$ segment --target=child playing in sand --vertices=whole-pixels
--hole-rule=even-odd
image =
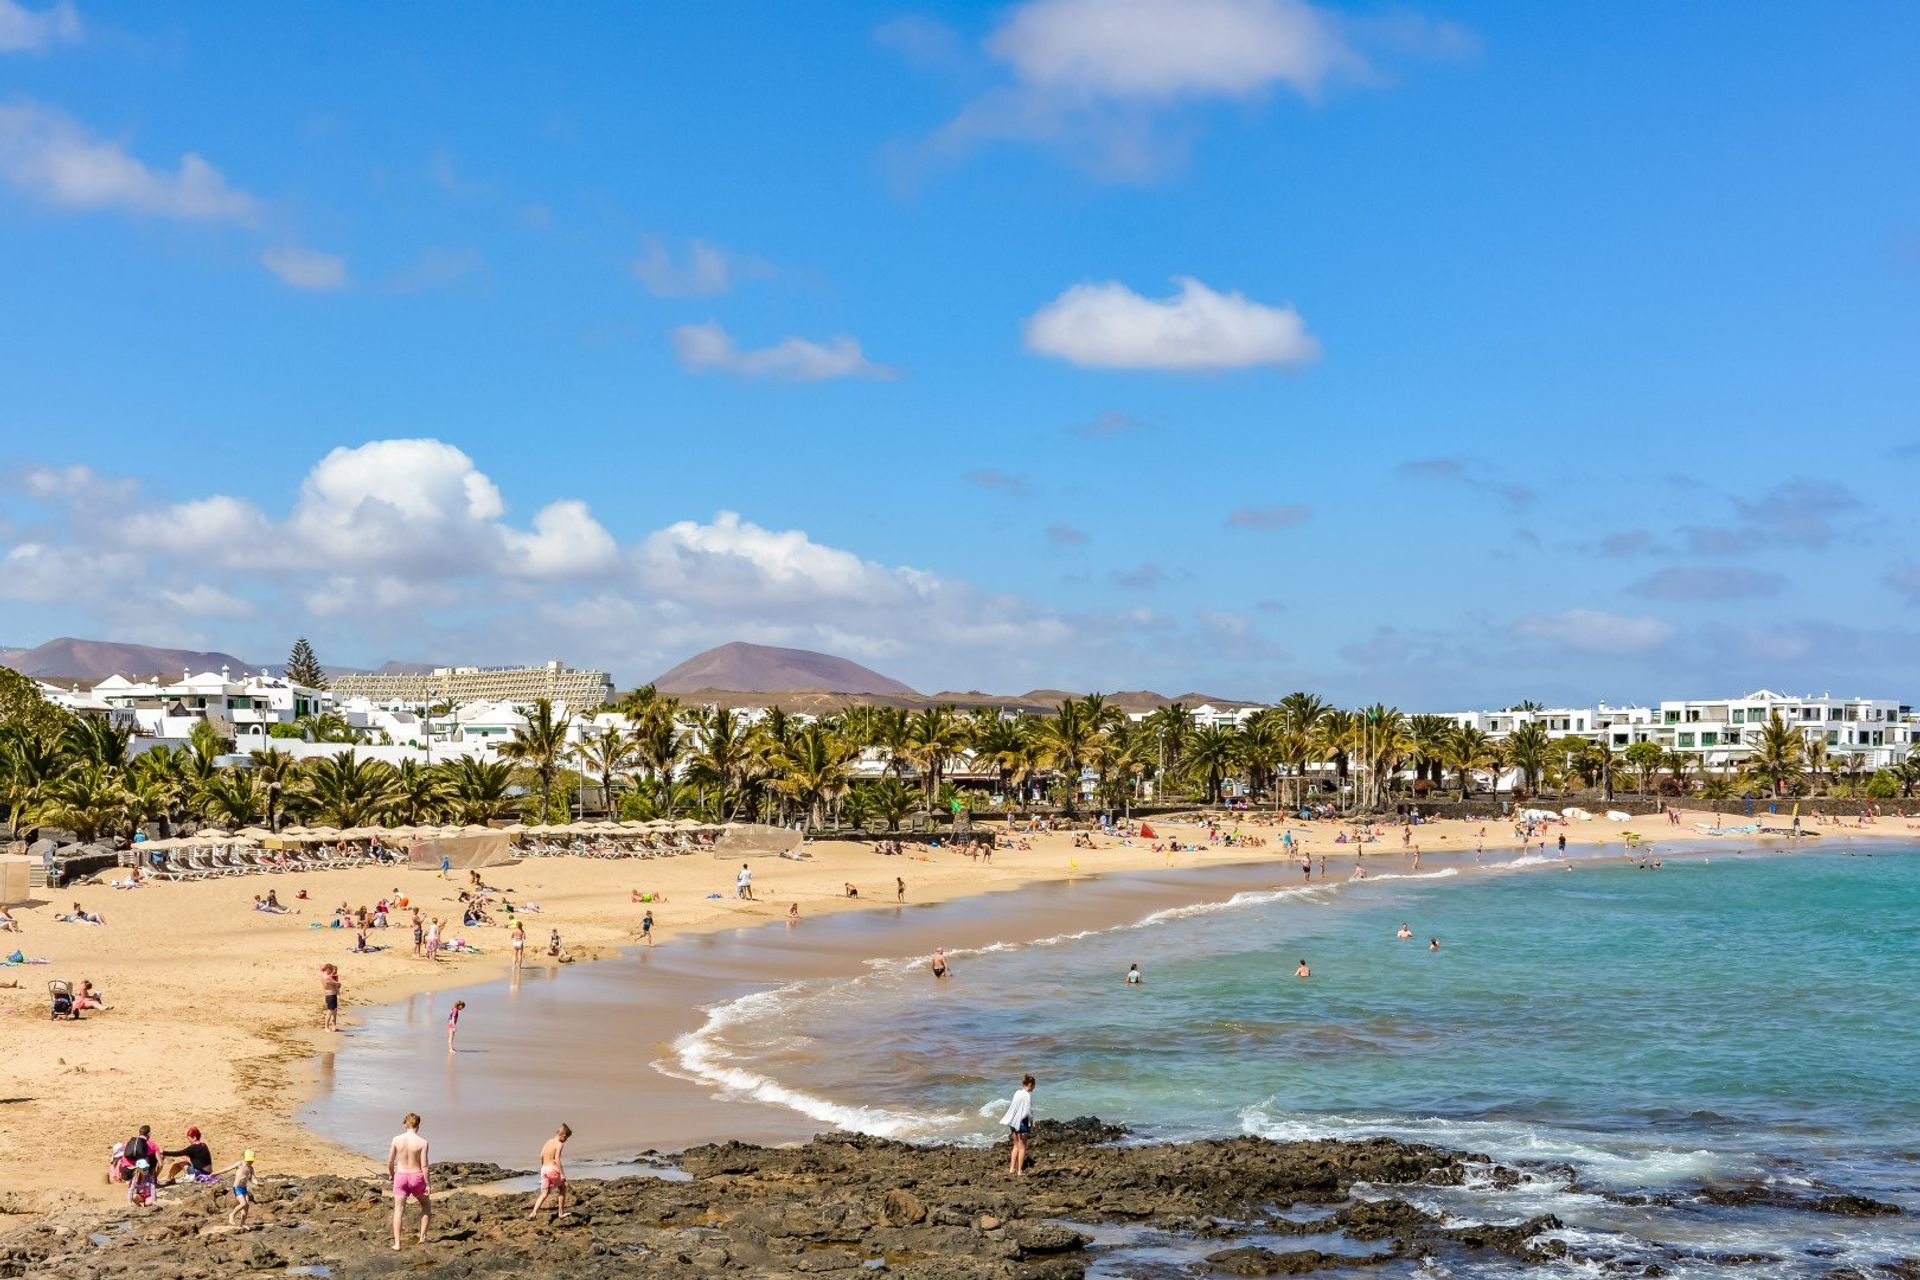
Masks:
[[[151,1160],[143,1158],[137,1161],[129,1185],[127,1200],[130,1205],[141,1206],[151,1206],[155,1203],[156,1189],[155,1176]]]

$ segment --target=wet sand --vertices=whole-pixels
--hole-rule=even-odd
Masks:
[[[317,1060],[314,1096],[298,1115],[301,1122],[341,1145],[382,1158],[400,1113],[415,1109],[428,1119],[426,1130],[448,1157],[527,1166],[548,1134],[564,1119],[580,1133],[568,1150],[584,1158],[625,1158],[650,1148],[669,1152],[723,1136],[757,1143],[799,1142],[830,1126],[796,1112],[750,1099],[716,1097],[713,1084],[681,1075],[672,1041],[704,1025],[705,1008],[793,981],[858,974],[869,960],[929,956],[936,945],[952,951],[1130,923],[1159,910],[1301,883],[1296,863],[1275,864],[1271,852],[1259,863],[1098,875],[1036,883],[1012,892],[683,937],[673,948],[638,949],[600,963],[416,996],[365,1013],[340,1046]],[[456,1054],[445,1049],[444,1020],[454,999],[466,999]]]

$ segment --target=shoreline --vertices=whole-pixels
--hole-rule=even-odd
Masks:
[[[20,912],[26,931],[8,942],[60,963],[6,971],[23,989],[1,993],[0,1011],[18,1018],[0,1051],[0,1070],[33,1083],[33,1095],[0,1108],[0,1139],[21,1152],[41,1146],[36,1135],[63,1130],[71,1139],[45,1160],[15,1166],[29,1176],[0,1197],[0,1212],[28,1213],[119,1198],[101,1176],[108,1146],[143,1122],[171,1149],[188,1123],[205,1127],[218,1160],[240,1145],[261,1147],[274,1168],[326,1173],[363,1171],[367,1158],[297,1123],[313,1095],[301,1088],[332,1037],[317,1029],[317,964],[350,949],[351,931],[308,927],[315,919],[257,914],[246,906],[255,892],[309,888],[302,908],[323,913],[336,894],[353,905],[379,897],[395,882],[440,908],[458,886],[422,872],[378,868],[231,879],[118,892],[94,886],[59,892],[110,919],[104,929],[52,923],[53,903]],[[889,891],[895,874],[909,879],[909,904],[974,900],[984,925],[1004,932],[1004,922],[990,918],[1004,890],[1099,881],[1119,872],[1164,873],[1177,883],[1199,868],[1221,876],[1272,869],[1285,884],[1301,851],[1328,858],[1328,881],[1345,878],[1357,850],[1332,842],[1344,822],[1286,823],[1305,844],[1289,859],[1263,813],[1222,824],[1271,837],[1266,848],[1225,847],[1165,856],[1103,840],[1097,850],[1073,850],[1068,833],[1034,836],[1031,850],[997,852],[991,867],[970,863],[955,850],[892,859],[844,842],[819,842],[812,862],[756,861],[756,879],[776,900],[745,904],[701,894],[727,888],[731,864],[700,856],[644,861],[533,859],[487,871],[487,877],[546,907],[526,917],[532,942],[551,924],[585,957],[634,947],[633,927],[642,908],[627,902],[628,886],[652,887],[668,896],[656,909],[662,946],[779,920],[787,901],[802,902],[805,917],[896,908]],[[487,953],[433,966],[393,952],[342,962],[351,1025],[367,1005],[384,1006],[502,979],[509,967],[502,930],[455,930],[489,942]],[[40,979],[99,980],[117,1009],[76,1024],[49,1024]],[[1453,820],[1415,828],[1421,847],[1437,857],[1470,853],[1479,827],[1488,828],[1488,854],[1504,858],[1521,852],[1502,824]],[[1868,840],[1913,837],[1889,823],[1844,834]],[[1406,857],[1390,838],[1366,849],[1385,866]],[[1650,845],[1714,843],[1688,826]],[[1156,823],[1163,833],[1193,841],[1203,828]],[[848,901],[836,892],[843,879],[859,881],[866,896]],[[1782,840],[1741,835],[1742,846],[1798,846]],[[723,1128],[694,1135],[711,1141],[736,1135]],[[711,1086],[675,1081],[678,1090],[711,1093]],[[1568,841],[1582,848],[1616,845],[1604,839]],[[1594,826],[1593,835],[1617,837],[1617,828]],[[647,1067],[648,1082],[667,1078]]]

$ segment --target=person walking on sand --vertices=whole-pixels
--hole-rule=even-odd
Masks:
[[[1009,1172],[1017,1177],[1023,1175],[1027,1161],[1027,1144],[1032,1132],[1032,1092],[1036,1085],[1035,1077],[1029,1074],[1022,1077],[1021,1087],[1013,1095],[1001,1123],[1009,1129],[1011,1137]]]
[[[338,1031],[338,1013],[340,993],[342,985],[336,965],[329,963],[321,966],[321,978],[324,1012],[323,1029],[330,1031]]]
[[[906,888],[903,877],[896,877],[896,902],[904,904],[906,896]]]
[[[440,861],[440,878],[444,880],[449,878],[450,868],[450,856],[444,852]]]
[[[643,937],[649,946],[655,945],[653,936],[654,920],[653,914],[649,908],[643,915],[640,928]]]
[[[756,901],[752,886],[752,874],[749,865],[743,862],[742,867],[736,878],[736,896],[743,900]]]
[[[564,1168],[564,1145],[571,1135],[571,1128],[563,1122],[542,1147],[539,1155],[540,1189],[528,1215],[529,1221],[537,1216],[550,1194],[555,1197],[553,1220],[569,1215],[566,1206],[566,1176]]]
[[[523,968],[526,939],[525,927],[519,920],[514,919],[510,933],[512,953],[512,968],[517,972]]]
[[[392,1185],[393,1203],[391,1248],[395,1251],[401,1250],[401,1236],[406,1200],[417,1199],[422,1210],[417,1240],[424,1245],[427,1239],[431,1213],[428,1180],[430,1164],[428,1143],[419,1133],[421,1118],[417,1113],[408,1113],[403,1120],[403,1131],[390,1142],[387,1166]]]
[[[447,1047],[450,1054],[455,1052],[455,1043],[460,1017],[466,1006],[466,1001],[458,1000],[453,1005],[447,1020]]]
[[[436,961],[441,940],[442,922],[439,917],[434,917],[428,927],[425,936],[425,956],[430,961]]]

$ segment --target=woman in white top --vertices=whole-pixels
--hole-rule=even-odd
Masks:
[[[1017,1176],[1023,1174],[1027,1158],[1027,1143],[1032,1130],[1032,1091],[1037,1083],[1031,1074],[1023,1076],[1021,1088],[1014,1093],[1001,1123],[1010,1129],[1011,1148],[1009,1172]]]

